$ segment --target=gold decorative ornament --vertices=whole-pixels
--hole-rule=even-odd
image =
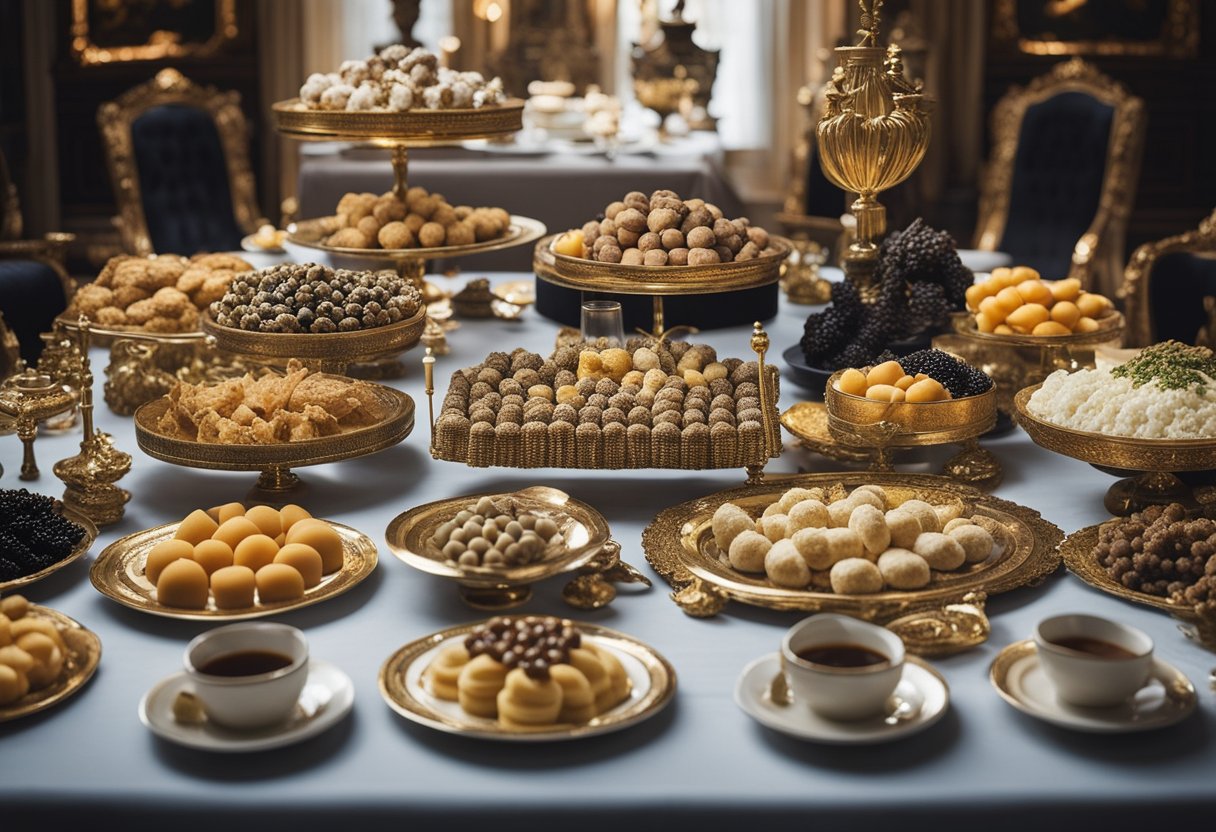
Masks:
[[[566,584],[562,591],[562,598],[569,605],[582,610],[602,609],[614,600],[617,594],[615,583],[639,583],[650,589],[652,582],[636,568],[620,559],[620,544],[614,540],[609,540],[596,556],[582,568],[583,573]]]
[[[116,221],[127,253],[145,255],[153,253],[154,247],[150,238],[143,204],[139,173],[132,133],[133,123],[151,108],[173,105],[189,107],[203,111],[211,117],[221,144],[226,164],[234,218],[238,227],[246,234],[253,234],[265,220],[260,217],[256,195],[256,185],[249,161],[249,132],[240,104],[240,96],[236,91],[221,92],[212,87],[199,87],[173,68],[167,68],[158,72],[153,79],[128,91],[113,101],[103,103],[99,108],[97,118],[101,130],[107,163],[119,211]]]
[[[228,43],[236,39],[239,33],[235,0],[214,0],[214,24],[206,40],[200,42],[183,40],[184,33],[158,30],[149,34],[147,42],[118,45],[100,45],[94,39],[90,28],[92,20],[97,22],[102,30],[112,27],[121,32],[127,17],[142,14],[136,9],[149,9],[141,4],[123,3],[118,4],[98,2],[94,0],[72,0],[71,47],[73,57],[83,66],[109,65],[132,62],[187,58],[202,58],[212,56],[222,51]]]
[[[989,638],[991,627],[985,609],[987,594],[982,591],[967,592],[959,602],[947,604],[940,610],[903,616],[887,623],[887,628],[899,635],[910,652],[923,657],[936,657],[953,655],[983,644]]]
[[[89,337],[89,319],[81,314],[78,324],[78,347],[81,358],[80,409],[83,426],[83,436],[78,455],[61,460],[54,465],[54,473],[66,485],[63,502],[70,508],[86,516],[100,527],[118,522],[123,516],[130,493],[114,484],[130,471],[132,460],[130,455],[117,449],[110,434],[95,430],[93,418],[93,375],[88,355]]]
[[[38,372],[49,377],[71,395],[76,403],[80,402],[81,357],[75,341],[71,334],[60,322],[55,321],[50,332],[41,333],[39,337],[45,343],[36,366]],[[66,431],[75,427],[78,419],[78,408],[73,407],[58,416],[47,420],[44,427],[49,431],[58,432]]]
[[[1178,472],[1211,470],[1216,467],[1216,439],[1149,439],[1103,434],[1066,428],[1038,418],[1028,411],[1028,402],[1040,385],[1035,385],[1017,392],[1014,401],[1018,421],[1035,443],[1054,452],[1089,463],[1102,470],[1119,475],[1141,472],[1136,476],[1118,481],[1107,491],[1103,504],[1112,515],[1126,516],[1152,505],[1195,501],[1191,489],[1173,474]]]
[[[1216,255],[1216,210],[1200,222],[1197,229],[1139,246],[1132,255],[1124,272],[1123,281],[1116,294],[1124,301],[1128,322],[1128,336],[1125,340],[1125,346],[1134,347],[1147,346],[1159,340],[1154,334],[1150,302],[1152,274],[1158,259],[1172,254],[1186,253],[1210,256]],[[1211,323],[1211,313],[1209,309],[1209,323],[1204,332],[1196,334],[1205,336],[1209,346],[1216,344],[1216,328]]]
[[[34,443],[38,430],[38,423],[74,408],[77,402],[72,393],[49,376],[30,368],[6,380],[0,390],[0,412],[15,419],[17,435],[23,445],[23,459],[19,476],[23,481],[36,480],[40,475],[34,452]]]
[[[169,523],[124,536],[101,551],[90,568],[90,581],[101,594],[131,609],[157,616],[182,620],[215,622],[255,619],[304,608],[330,599],[349,591],[373,573],[378,561],[377,547],[370,538],[353,528],[330,521],[324,521],[337,532],[342,541],[343,563],[341,570],[324,576],[319,584],[308,589],[296,600],[256,604],[252,607],[232,610],[218,609],[212,601],[203,609],[185,609],[162,605],[156,598],[156,588],[144,575],[145,561],[150,550],[160,543],[173,538],[180,523]]]
[[[683,19],[684,0],[678,0],[672,11],[672,19],[658,22],[655,38],[650,43],[635,43],[632,50],[633,86],[636,97],[643,106],[656,112],[660,117],[660,136],[666,136],[665,124],[668,116],[679,112],[691,130],[715,129],[716,120],[707,114],[719,61],[719,51],[703,49],[695,43],[693,37],[696,24]]]
[[[451,350],[446,338],[446,330],[441,322],[428,316],[425,325],[420,341],[425,348],[428,356],[443,355],[449,354]]]
[[[883,624],[918,613],[918,617],[904,623],[917,632],[959,633],[948,638],[977,638],[983,612],[977,596],[967,599],[968,593],[982,592],[990,596],[1042,581],[1060,566],[1060,554],[1055,550],[1064,534],[1033,510],[937,476],[864,472],[832,472],[784,477],[759,484],[721,491],[662,511],[644,531],[642,541],[647,561],[675,590],[671,598],[690,614],[712,615],[719,597],[775,610],[809,612],[839,612]],[[937,573],[927,588],[910,591],[888,591],[867,595],[846,595],[825,591],[782,588],[759,576],[741,573],[722,563],[713,541],[711,522],[714,512],[727,500],[756,516],[789,489],[799,487],[844,490],[868,483],[877,484],[903,499],[918,498],[934,503],[962,502],[1003,547],[998,556],[956,573]],[[932,628],[926,617],[940,620]]]
[[[46,710],[77,694],[93,676],[100,662],[102,647],[99,637],[73,619],[56,610],[38,605],[31,605],[25,617],[48,621],[56,627],[67,647],[67,653],[64,657],[64,666],[57,680],[51,684],[6,706],[0,706],[0,722],[15,720]]]
[[[1024,88],[1012,87],[993,108],[991,119],[993,142],[991,155],[981,174],[981,188],[975,244],[976,249],[995,251],[1000,245],[1008,222],[1013,180],[1023,120],[1030,107],[1062,94],[1080,92],[1113,109],[1102,188],[1093,220],[1074,246],[1069,274],[1051,277],[1076,277],[1085,289],[1114,297],[1120,284],[1127,222],[1132,208],[1139,174],[1147,118],[1143,101],[1079,57],[1055,64],[1048,73],[1035,79]]]
[[[475,278],[467,283],[465,287],[451,297],[451,304],[455,314],[463,318],[491,318],[495,316],[492,304],[496,298],[490,290],[488,278]]]
[[[781,286],[791,303],[803,305],[827,304],[831,298],[831,283],[820,275],[819,269],[827,261],[827,252],[823,247],[804,236],[796,236],[792,241],[795,253],[784,266]]]
[[[872,284],[878,261],[878,241],[886,232],[886,210],[877,200],[877,195],[907,179],[923,159],[930,137],[929,99],[920,92],[920,86],[905,79],[898,45],[885,49],[877,45],[882,0],[860,0],[862,26],[859,45],[837,47],[836,52],[844,64],[838,67],[826,92],[824,110],[816,130],[820,162],[825,176],[835,185],[859,196],[850,209],[856,220],[856,240],[850,245],[842,266],[847,276],[860,287]]]

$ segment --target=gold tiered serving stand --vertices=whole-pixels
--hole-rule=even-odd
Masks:
[[[738,291],[770,285],[780,280],[782,264],[792,251],[793,245],[788,239],[771,234],[770,241],[775,253],[750,260],[695,266],[665,266],[661,267],[607,263],[556,253],[552,247],[558,235],[551,235],[540,240],[534,248],[533,265],[538,278],[558,286],[584,292],[651,296],[653,304],[652,333],[658,339],[667,333],[663,297],[713,294]]]
[[[306,141],[335,141],[368,144],[390,150],[394,175],[393,193],[403,201],[408,187],[409,149],[458,144],[466,140],[505,137],[522,129],[523,100],[512,98],[497,106],[474,109],[410,110],[401,112],[316,110],[307,108],[297,98],[273,104],[272,111],[276,127],[283,136]],[[301,220],[288,228],[287,244],[323,252],[334,266],[350,268],[391,268],[414,281],[428,303],[444,299],[446,292],[423,282],[427,260],[454,258],[532,243],[546,232],[543,223],[526,217],[512,216],[507,232],[497,239],[461,246],[388,250],[334,247],[324,244],[321,239],[336,229],[326,226],[326,219]]]
[[[300,479],[290,468],[329,463],[371,454],[400,443],[411,433],[415,420],[415,406],[411,397],[395,389],[379,385],[372,385],[388,416],[376,424],[317,439],[261,445],[233,445],[203,442],[166,435],[157,425],[171,403],[165,397],[144,404],[135,413],[136,444],[149,456],[173,464],[194,468],[233,471],[260,471],[260,477],[249,495],[253,499],[271,504],[285,502],[289,492],[300,485]],[[307,339],[314,337],[297,335],[292,337]]]
[[[1191,489],[1176,474],[1182,472],[1216,470],[1216,439],[1173,440],[1169,439],[1146,439],[1097,433],[1066,428],[1038,418],[1028,411],[1029,400],[1041,385],[1037,384],[1019,391],[1013,399],[1018,421],[1035,443],[1054,452],[1087,462],[1105,472],[1124,478],[1113,484],[1104,497],[1104,506],[1112,515],[1127,516],[1150,505],[1177,502],[1194,506],[1199,504]]]

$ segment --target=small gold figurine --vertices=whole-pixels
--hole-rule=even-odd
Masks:
[[[20,480],[36,480],[40,474],[34,454],[34,441],[37,435],[38,423],[75,407],[75,399],[71,393],[49,376],[41,373],[31,367],[8,379],[0,392],[0,411],[16,420],[17,434],[24,446]]]

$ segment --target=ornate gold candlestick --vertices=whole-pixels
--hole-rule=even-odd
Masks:
[[[69,410],[75,405],[75,400],[71,393],[49,376],[29,368],[7,380],[0,392],[0,411],[16,419],[17,435],[24,445],[20,480],[36,480],[40,474],[34,454],[34,442],[39,422]]]
[[[882,0],[861,0],[861,43],[836,49],[844,65],[837,68],[826,91],[827,104],[817,128],[821,167],[832,184],[859,195],[851,210],[856,219],[856,237],[843,261],[846,275],[863,287],[872,283],[879,253],[876,242],[886,231],[886,210],[877,200],[877,194],[902,182],[915,170],[925,154],[930,137],[929,100],[920,93],[920,86],[905,79],[899,47],[894,45],[885,50],[877,44]]]
[[[113,484],[129,472],[132,460],[130,455],[115,448],[112,437],[107,433],[95,430],[93,420],[93,376],[88,356],[89,324],[88,317],[81,315],[78,331],[78,347],[81,358],[80,409],[83,423],[83,437],[78,455],[59,461],[54,467],[54,474],[66,484],[63,501],[68,507],[90,518],[98,526],[111,525],[122,518],[131,493]]]

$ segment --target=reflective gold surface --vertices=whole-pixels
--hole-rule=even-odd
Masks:
[[[68,649],[63,668],[58,679],[49,686],[30,693],[13,703],[0,707],[0,722],[18,719],[50,708],[79,692],[91,678],[99,665],[102,649],[100,638],[73,619],[53,609],[37,605],[31,605],[27,613],[28,617],[50,621],[57,627]]]
[[[35,573],[7,581],[0,581],[0,593],[6,593],[13,589],[34,583],[52,574],[78,560],[86,554],[98,536],[98,530],[95,524],[87,517],[65,506],[59,512],[62,516],[83,528],[85,533],[69,555],[61,560]]]
[[[412,147],[449,144],[463,140],[501,136],[522,130],[523,100],[509,98],[502,105],[477,109],[415,109],[401,112],[328,110],[308,109],[297,98],[274,103],[271,109],[277,131],[297,139],[329,141],[370,141],[388,145],[400,144]]]
[[[641,664],[647,676],[644,686],[635,682],[630,699],[584,724],[562,723],[532,728],[502,726],[495,720],[470,716],[458,707],[444,708],[448,704],[431,696],[419,683],[409,684],[406,679],[421,670],[412,666],[421,659],[428,662],[434,650],[445,643],[461,640],[478,625],[470,624],[449,628],[406,644],[391,655],[380,669],[379,686],[382,697],[393,710],[407,719],[443,732],[478,738],[520,742],[539,742],[573,740],[623,729],[654,716],[673,699],[676,688],[676,673],[670,663],[651,647],[632,637],[595,624],[575,622],[583,637],[593,644]]]
[[[369,576],[377,564],[377,548],[370,538],[353,528],[327,520],[343,540],[344,562],[341,570],[323,577],[321,583],[305,591],[303,598],[292,601],[256,604],[251,608],[236,610],[218,610],[211,599],[203,610],[184,609],[164,606],[157,601],[155,588],[144,575],[144,566],[148,552],[157,544],[173,538],[180,523],[170,523],[128,535],[107,546],[97,557],[90,570],[90,579],[94,587],[104,595],[129,608],[161,617],[200,621],[233,621],[265,617],[319,603],[348,591]]]
[[[1124,331],[1125,323],[1124,316],[1116,310],[1097,320],[1099,328],[1092,332],[1074,332],[1066,335],[1050,336],[1038,336],[1027,334],[999,334],[978,332],[973,314],[956,314],[952,316],[951,323],[955,332],[966,337],[993,344],[1049,348],[1075,346],[1089,346],[1120,341]]]
[[[978,395],[935,402],[883,402],[840,392],[836,385],[842,370],[830,377],[824,390],[829,432],[840,442],[857,447],[915,447],[959,442],[978,437],[992,428],[996,418],[995,386]]]
[[[1031,509],[983,493],[939,476],[866,472],[837,472],[794,476],[720,492],[664,510],[643,532],[643,546],[648,562],[678,591],[698,580],[721,591],[732,600],[776,610],[841,612],[881,623],[917,611],[961,602],[968,592],[983,591],[990,596],[1042,580],[1059,566],[1060,557],[1055,548],[1063,536],[1060,530]],[[976,515],[1003,548],[988,560],[954,572],[935,572],[929,587],[914,591],[887,591],[864,596],[778,587],[763,577],[740,573],[720,561],[711,530],[712,515],[723,502],[731,501],[756,516],[792,487],[841,487],[847,489],[866,483],[880,484],[897,502],[914,497],[938,504],[962,501],[965,515]]]
[[[302,220],[292,225],[287,240],[291,243],[357,261],[364,261],[365,268],[385,268],[385,261],[428,260],[451,258],[500,250],[533,242],[546,234],[546,226],[538,220],[512,214],[506,233],[496,238],[464,245],[394,249],[337,247],[326,245],[322,240],[335,230],[324,218]]]

